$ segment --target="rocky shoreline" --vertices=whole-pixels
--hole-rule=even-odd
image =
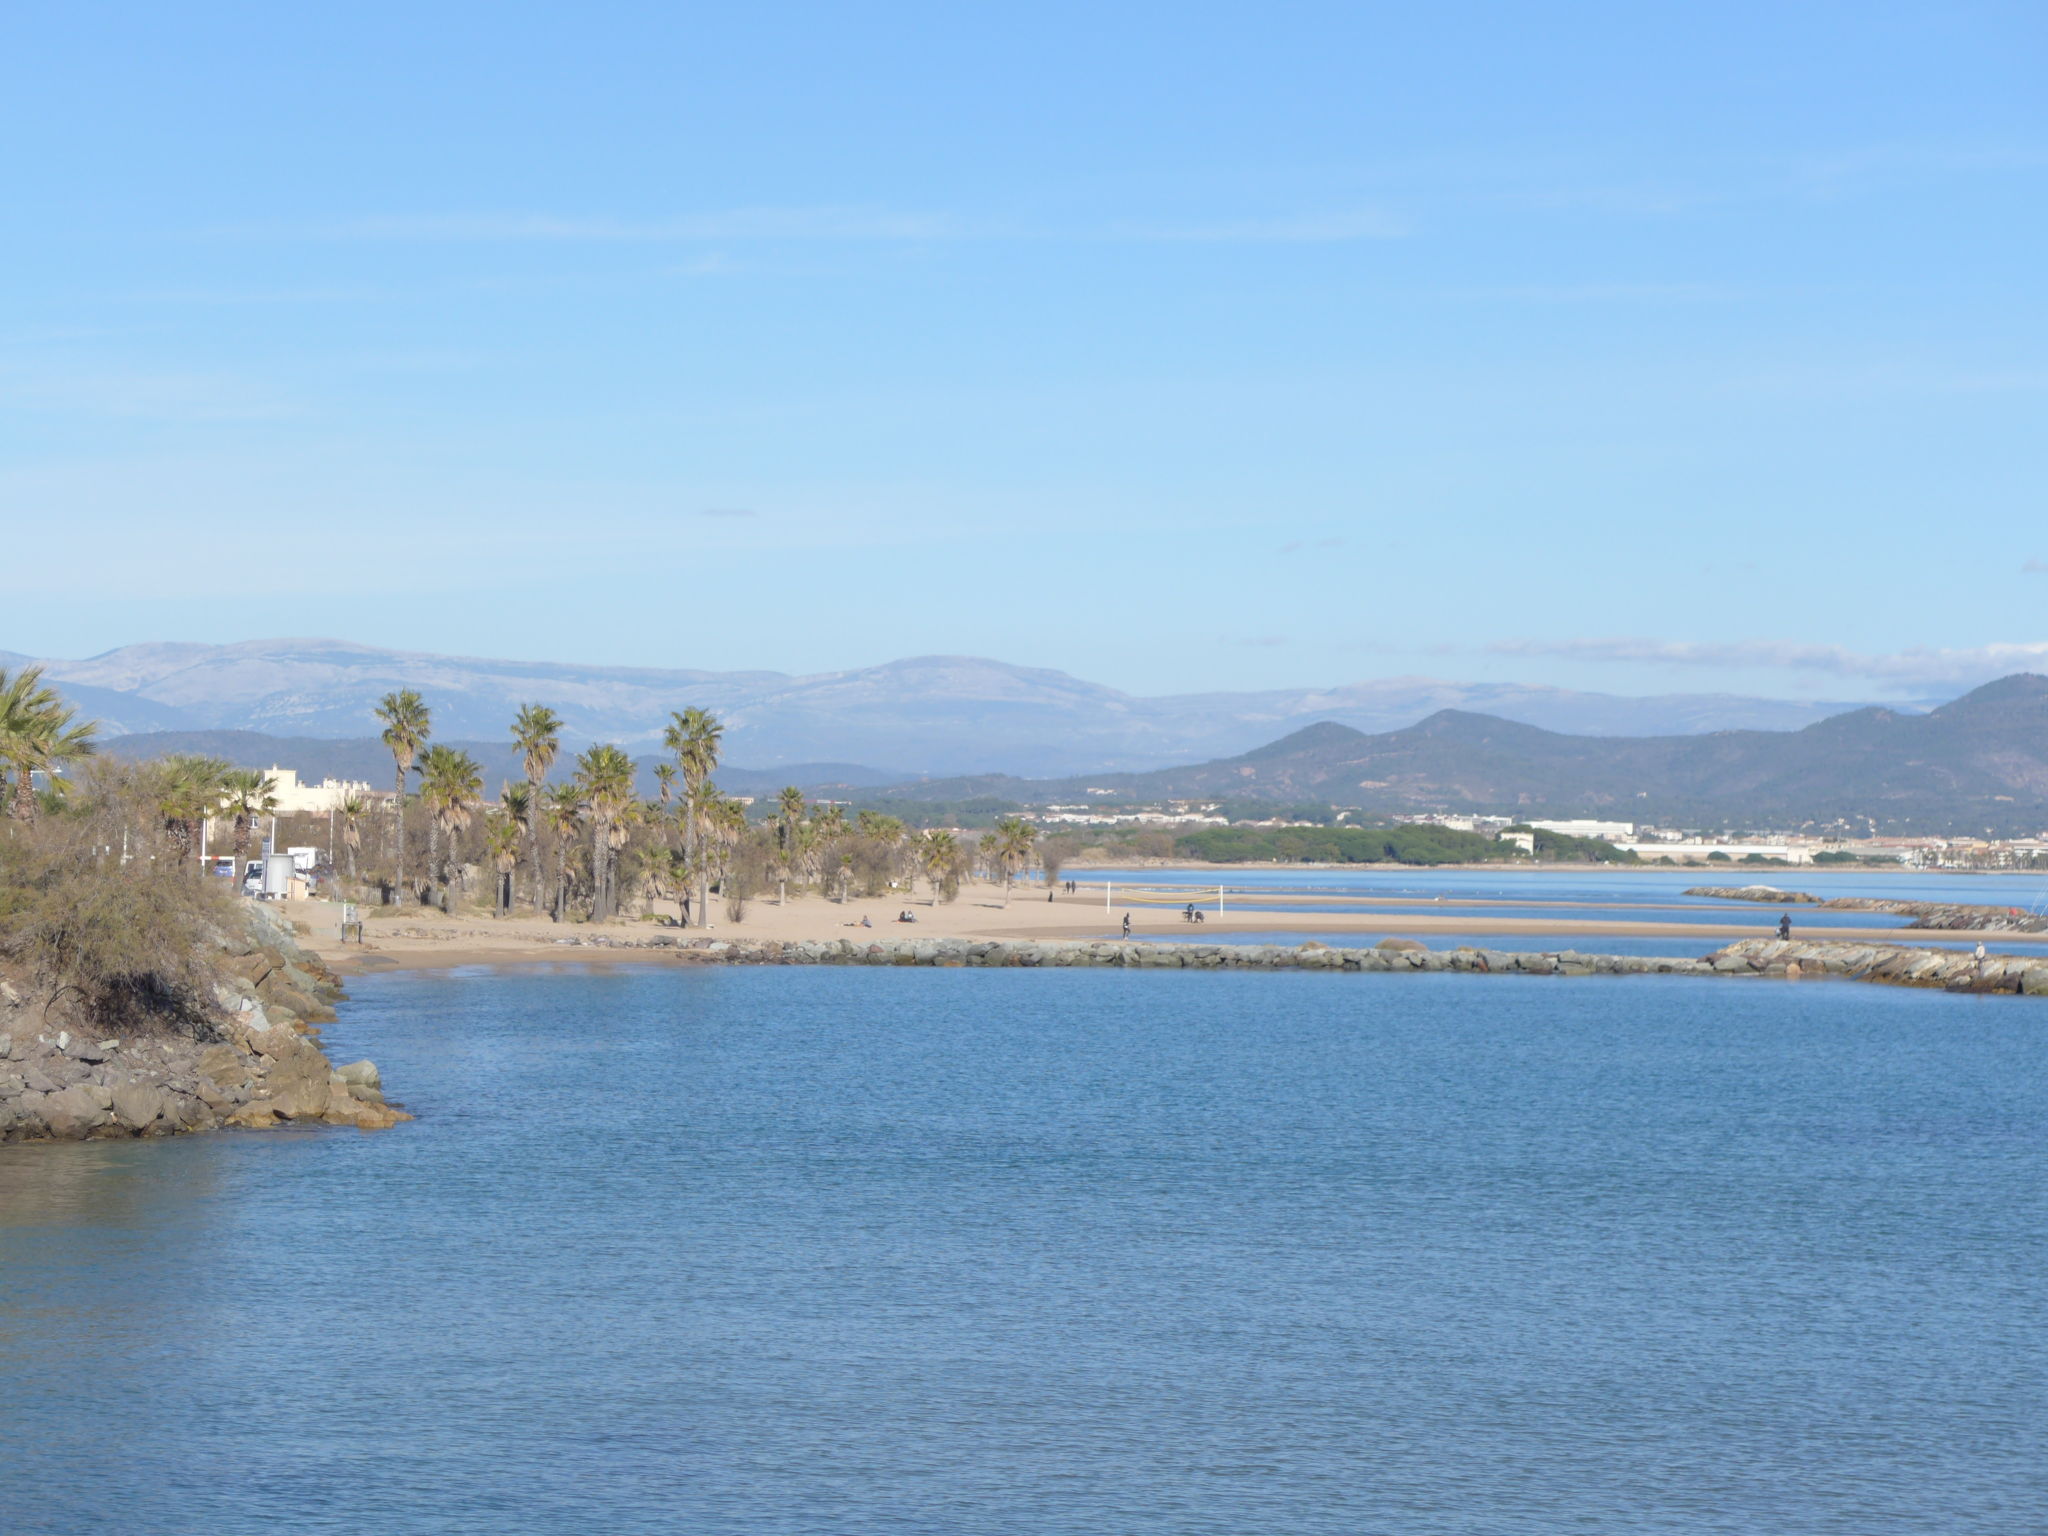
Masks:
[[[0,1142],[165,1136],[226,1126],[259,1129],[290,1123],[381,1129],[412,1117],[384,1100],[377,1068],[367,1060],[335,1068],[318,1044],[319,1025],[334,1018],[333,1004],[343,996],[338,978],[316,957],[303,949],[282,919],[266,908],[250,907],[245,933],[222,936],[212,1016],[200,1038],[171,1032],[112,1038],[74,1021],[55,1025],[12,984],[0,979]]]
[[[1410,939],[1387,939],[1374,946],[1347,948],[1312,942],[1296,946],[1181,943],[1105,940],[1045,940],[887,937],[806,941],[695,939],[660,933],[637,939],[561,937],[548,947],[597,954],[609,951],[666,952],[683,962],[749,965],[856,965],[1007,968],[1014,967],[1345,971],[1388,974],[1433,973],[1587,976],[1669,975],[1701,977],[1827,977],[1964,992],[2048,996],[2048,956],[1997,955],[1978,961],[1968,952],[1835,941],[1747,939],[1699,957],[1614,955],[1575,951],[1521,952],[1472,947],[1432,949]]]

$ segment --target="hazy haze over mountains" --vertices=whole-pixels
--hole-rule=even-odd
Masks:
[[[1244,751],[1314,721],[1333,721],[1369,732],[1405,727],[1440,709],[1455,708],[1580,735],[1668,735],[1734,729],[1793,729],[1857,705],[1689,693],[1640,698],[1522,685],[1396,677],[1334,687],[1139,697],[1055,671],[969,657],[926,656],[816,675],[613,667],[443,656],[316,639],[277,639],[222,645],[163,643],[126,646],[86,660],[45,659],[48,677],[110,733],[239,729],[289,737],[354,738],[375,735],[372,705],[392,688],[414,687],[428,697],[438,737],[496,740],[521,702],[545,702],[564,715],[573,741],[614,740],[637,750],[652,744],[671,710],[698,704],[724,717],[729,760],[762,768],[801,763],[865,764],[906,775],[1005,773],[1032,776],[1143,770]],[[0,652],[8,666],[32,659]]]

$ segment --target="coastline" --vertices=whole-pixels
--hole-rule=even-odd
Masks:
[[[365,924],[363,945],[341,945],[331,934],[303,940],[342,975],[365,975],[395,969],[445,969],[482,965],[697,963],[706,944],[863,944],[923,940],[1087,942],[1121,939],[1122,908],[1105,913],[1099,895],[1017,896],[1005,907],[998,887],[972,886],[954,902],[933,906],[928,898],[854,899],[842,905],[815,897],[751,903],[744,920],[685,930],[654,922],[556,923],[533,917],[447,916],[429,908],[376,913]],[[1759,911],[1754,925],[1576,916],[1598,905],[1582,902],[1445,900],[1441,913],[1388,912],[1380,906],[1417,906],[1413,899],[1367,897],[1346,899],[1343,911],[1212,911],[1198,930],[1180,921],[1178,908],[1153,906],[1133,910],[1132,940],[1199,949],[1205,936],[1286,931],[1337,947],[1371,945],[1384,938],[1407,938],[1447,949],[1475,939],[1542,939],[1547,953],[1569,948],[1595,952],[1602,938],[1669,939],[1673,955],[1697,958],[1739,942],[1773,936],[1776,922]],[[1803,930],[1795,918],[1795,934],[1802,941],[1927,951],[1931,933],[1894,923]],[[2048,937],[1999,934],[1999,942],[2048,963]],[[1458,909],[1523,907],[1516,916],[1483,915]],[[1263,905],[1284,907],[1318,898],[1259,898]],[[907,909],[917,920],[907,924],[894,920]]]
[[[1570,949],[1539,952],[1470,947],[1432,950],[1412,941],[1386,940],[1371,947],[1340,948],[1312,941],[1298,945],[1230,945],[1109,940],[914,938],[899,936],[800,941],[688,939],[670,933],[639,940],[637,954],[679,965],[914,967],[934,968],[1297,971],[1393,974],[1482,974],[1536,976],[1674,976],[1707,979],[1799,979],[1831,977],[1878,984],[1984,995],[2048,996],[2048,956],[1974,955],[1964,952],[1828,941],[1745,939],[1702,957],[1600,954]],[[635,952],[609,947],[598,950],[607,962]]]

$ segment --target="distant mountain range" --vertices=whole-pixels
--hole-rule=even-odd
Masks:
[[[2048,677],[2017,673],[1920,715],[1867,706],[1790,731],[1737,731],[1630,738],[1575,736],[1463,710],[1442,710],[1407,728],[1371,735],[1336,722],[1320,722],[1258,749],[1221,760],[1159,771],[1028,781],[994,775],[931,780],[882,791],[887,797],[953,800],[990,795],[1039,803],[1073,800],[1098,804],[1188,798],[1332,803],[1382,813],[1437,810],[1522,816],[1580,816],[1707,827],[1866,824],[1897,832],[2021,834],[2048,828]]]
[[[1387,732],[1446,709],[1480,712],[1548,730],[1596,736],[1636,736],[1795,728],[1857,706],[1712,695],[1620,696],[1508,684],[1465,684],[1413,677],[1328,688],[1138,697],[1056,671],[964,657],[922,657],[813,676],[526,663],[387,650],[337,641],[286,639],[215,646],[179,643],[133,645],[85,660],[42,659],[48,677],[108,734],[240,731],[341,743],[375,736],[374,702],[393,688],[414,687],[427,696],[438,738],[498,744],[518,704],[542,701],[564,714],[572,741],[614,740],[639,753],[652,746],[671,710],[698,704],[726,720],[728,757],[781,775],[827,767],[867,780],[997,772],[1036,776],[1138,771],[1241,752],[1310,722],[1332,722],[1366,732]],[[0,665],[18,666],[36,658],[0,651]]]

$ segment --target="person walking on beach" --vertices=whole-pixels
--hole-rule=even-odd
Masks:
[[[1131,919],[1130,915],[1127,911],[1123,916],[1122,921],[1122,935],[1124,939],[1129,939],[1131,935]]]
[[[1788,941],[1791,936],[1791,921],[1788,912],[1780,916],[1777,930],[1779,941]]]

